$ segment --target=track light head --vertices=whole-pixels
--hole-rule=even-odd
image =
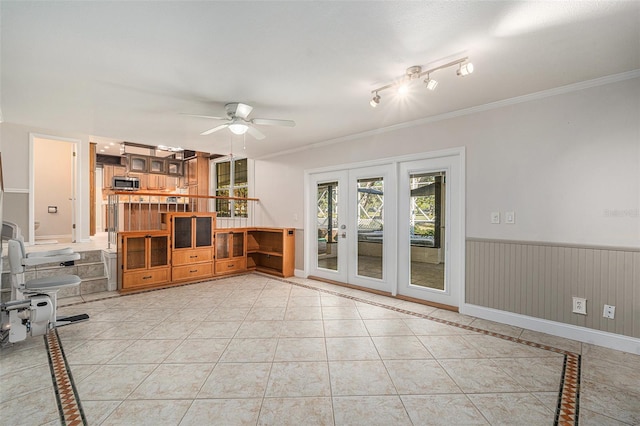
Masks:
[[[458,70],[457,71],[457,75],[463,77],[473,73],[474,69],[473,64],[469,62],[465,64],[460,64],[460,66]]]
[[[371,100],[370,103],[371,107],[375,108],[380,102],[381,99],[377,92],[376,92],[374,96]]]
[[[428,76],[427,77],[424,81],[425,84],[427,89],[431,91],[434,91],[436,88],[438,84],[438,83],[436,80],[432,79]]]

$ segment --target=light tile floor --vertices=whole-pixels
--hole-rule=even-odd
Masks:
[[[59,335],[88,424],[95,425],[205,425],[419,425],[442,424],[553,425],[563,367],[563,354],[425,318],[421,315],[582,354],[579,418],[582,425],[640,424],[640,356],[619,352],[365,292],[297,278],[286,282],[255,273],[223,279],[126,296],[106,294],[62,300],[61,314],[89,313],[90,321],[58,329]],[[42,337],[21,342],[0,352],[0,411],[3,424],[61,424]]]

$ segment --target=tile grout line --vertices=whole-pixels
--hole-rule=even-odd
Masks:
[[[452,326],[536,348],[564,355],[565,361],[561,377],[561,382],[555,416],[554,425],[574,425],[578,423],[581,356],[573,352],[534,342],[486,330],[476,327],[451,321],[412,311],[351,295],[288,280],[284,278],[265,276],[267,278],[328,294],[379,307],[420,318],[427,319],[438,323]],[[157,288],[123,295],[111,296],[106,299],[161,290],[165,288]],[[67,306],[82,304],[91,302],[77,302]],[[186,283],[179,286],[201,283]],[[259,273],[251,273],[258,275],[264,275]],[[80,408],[83,420],[84,416]],[[75,394],[78,404],[79,400]]]
[[[74,426],[87,424],[86,420],[74,382],[56,328],[50,330],[44,337],[57,403],[60,416],[60,420],[63,425],[67,425]]]
[[[550,346],[514,337],[443,319],[424,314],[409,311],[405,309],[368,300],[355,296],[343,294],[339,292],[312,286],[282,279],[284,281],[305,288],[318,290],[325,293],[384,308],[394,311],[444,324],[498,338],[564,355],[565,361],[562,373],[554,425],[578,425],[581,356],[575,353]]]

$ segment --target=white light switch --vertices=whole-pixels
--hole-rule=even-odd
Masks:
[[[515,212],[511,211],[507,211],[506,213],[505,211],[505,223],[508,224],[515,224]]]
[[[500,222],[500,213],[498,212],[492,212],[491,215],[491,223],[494,224],[499,224]]]

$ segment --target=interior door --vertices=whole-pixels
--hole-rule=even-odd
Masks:
[[[458,308],[462,302],[463,268],[463,225],[464,215],[462,211],[460,156],[437,158],[400,163],[399,186],[399,215],[398,252],[400,261],[398,265],[398,292],[403,295],[421,299]]]

